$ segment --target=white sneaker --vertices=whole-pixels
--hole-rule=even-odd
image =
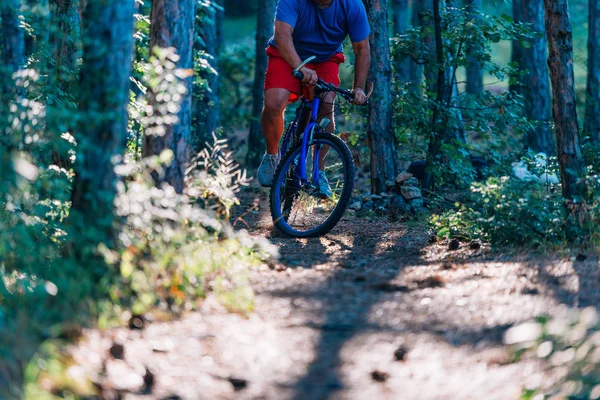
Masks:
[[[265,153],[263,157],[262,161],[258,169],[257,176],[259,182],[262,186],[266,187],[270,187],[273,182],[273,178],[281,158],[279,155],[273,155]]]

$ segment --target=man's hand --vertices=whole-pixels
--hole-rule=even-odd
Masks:
[[[306,67],[303,67],[300,71],[303,75],[304,76],[302,82],[304,85],[309,86],[313,86],[317,83],[318,79],[317,73],[313,70],[310,69]]]
[[[361,88],[355,88],[353,92],[354,92],[354,104],[359,105],[363,105],[367,102],[367,97],[363,89]]]

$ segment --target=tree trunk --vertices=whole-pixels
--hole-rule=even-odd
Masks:
[[[368,137],[371,151],[371,189],[373,193],[378,194],[386,191],[386,181],[394,181],[397,167],[396,141],[393,120],[391,81],[391,66],[388,29],[387,0],[365,0],[366,7],[371,27],[370,43],[371,49],[371,69],[368,77],[374,84],[374,94],[372,99],[369,103]]]
[[[273,33],[273,22],[277,0],[260,0],[257,15],[256,54],[256,63],[254,81],[252,91],[253,100],[252,117],[249,135],[248,143],[247,164],[251,167],[256,167],[260,161],[260,157],[263,151],[263,139],[260,118],[261,111],[263,106],[265,73],[267,66],[267,57],[265,51],[269,39]]]
[[[73,74],[77,68],[77,61],[80,56],[81,24],[77,0],[50,0],[50,10],[52,17],[52,29],[50,33],[50,41],[52,48],[52,55],[54,66],[54,72],[56,81],[62,90],[67,91],[72,82]],[[66,70],[66,77],[61,70]]]
[[[154,0],[152,4],[151,19],[150,49],[174,47],[180,58],[177,64],[177,68],[191,70],[193,66],[193,51],[195,8],[196,0]],[[184,81],[187,91],[183,98],[178,116],[179,121],[176,125],[165,126],[166,130],[163,136],[145,135],[143,156],[159,155],[162,151],[170,149],[173,153],[173,162],[166,168],[164,177],[156,182],[158,187],[164,182],[171,185],[177,193],[183,193],[185,174],[188,165],[191,148],[191,125],[192,121],[191,110],[192,88],[192,78],[188,77]]]
[[[212,135],[218,127],[220,123],[220,106],[218,93],[219,89],[219,76],[209,71],[201,72],[200,77],[206,81],[206,90],[199,94],[194,102],[194,110],[196,127],[194,140],[193,140],[195,148],[198,151],[204,147],[207,141],[212,141]],[[210,57],[209,62],[212,68],[218,70],[219,34],[219,23],[222,23],[222,18],[218,15],[222,12],[209,8],[201,11],[207,11],[209,15],[202,15],[199,22],[200,35],[203,43],[199,43],[197,50],[206,52]]]
[[[521,61],[523,48],[519,41],[515,39],[516,40],[512,40],[511,64],[515,67],[520,71]],[[522,0],[513,0],[513,19],[515,23],[523,22],[522,17],[523,12],[522,9]],[[520,93],[521,91],[521,81],[518,73],[513,73],[509,85],[509,89],[511,92]]]
[[[600,138],[600,0],[589,0],[589,25],[588,48],[588,68],[587,79],[585,116],[584,131],[592,135],[593,143],[597,145]]]
[[[557,152],[561,176],[563,197],[568,200],[573,200],[579,193],[577,181],[582,175],[584,166],[579,141],[579,129],[576,110],[575,85],[573,65],[573,54],[572,31],[568,7],[568,0],[544,0],[546,13],[545,22],[548,41],[549,56],[548,61],[552,85],[553,97],[552,107],[556,133]]]
[[[408,0],[393,0],[393,28],[394,36],[404,35],[409,27],[408,25],[409,17]],[[395,63],[395,79],[399,82],[412,82],[411,70],[413,62],[409,57],[406,57],[401,59],[397,59]]]
[[[467,79],[467,92],[472,95],[479,96],[483,93],[483,70],[480,62],[476,57],[472,55],[473,51],[473,46],[470,42],[467,46],[468,62],[466,69]],[[481,0],[465,0],[468,20],[472,23],[476,23],[476,21],[479,17],[476,13],[481,10]]]
[[[0,115],[8,115],[8,107],[10,102],[16,93],[16,88],[12,79],[13,74],[23,67],[25,60],[25,49],[24,32],[20,27],[19,14],[20,4],[20,0],[4,0],[0,10],[2,20],[0,34],[0,40],[2,60],[0,67],[0,108]]]
[[[422,90],[423,76],[423,65],[415,62],[411,62],[410,77],[410,81],[415,89],[420,91]],[[413,27],[422,27],[422,17],[421,17],[423,8],[422,1],[414,1],[412,5],[411,23]]]
[[[434,107],[432,119],[432,133],[428,147],[424,180],[423,185],[427,190],[434,190],[434,185],[436,164],[440,162],[441,150],[447,135],[448,126],[443,108],[449,103],[448,99],[452,96],[450,87],[447,81],[448,74],[444,66],[444,51],[442,35],[442,21],[440,9],[440,0],[433,0],[432,9],[433,9],[435,52],[436,58],[437,78],[435,87],[436,93],[436,103]]]
[[[418,16],[419,18],[419,25],[425,28],[427,33],[425,35],[422,39],[424,47],[430,55],[436,54],[435,35],[433,34],[434,30],[433,11],[433,0],[424,0],[420,2],[420,8]],[[436,92],[437,73],[437,68],[433,59],[423,66],[424,72],[426,91],[430,94]]]
[[[54,164],[66,169],[70,169],[70,162],[67,152],[68,146],[64,145],[64,140],[60,138],[63,132],[73,130],[74,124],[71,111],[76,109],[76,100],[73,94],[77,78],[78,68],[77,64],[81,54],[81,23],[77,0],[50,0],[50,51],[51,55],[45,63],[48,68],[48,83],[53,92],[47,92],[61,100],[47,105],[46,110],[48,115],[46,129],[53,145],[52,160]]]
[[[528,119],[535,123],[535,127],[527,133],[527,146],[534,151],[549,154],[553,154],[556,148],[552,133],[549,125],[551,117],[550,92],[550,86],[547,59],[547,41],[545,36],[543,0],[520,0],[522,3],[521,8],[523,21],[532,24],[533,31],[540,36],[529,40],[530,47],[521,49],[521,70],[524,74],[521,78],[522,87],[521,92],[524,99],[525,114]]]
[[[20,0],[3,0],[4,2],[0,8],[0,15],[2,19],[0,27],[0,43],[1,47],[0,52],[2,62],[0,66],[0,168],[3,172],[0,176],[0,184],[7,183],[9,188],[13,184],[14,177],[12,162],[13,150],[12,146],[13,138],[6,129],[10,126],[10,104],[15,100],[19,93],[12,78],[15,73],[23,67],[25,60],[25,52],[24,33],[20,26],[19,18]],[[6,190],[7,186],[0,187],[0,188]]]
[[[117,176],[114,169],[115,164],[122,160],[125,149],[128,118],[127,110],[133,49],[133,22],[134,0],[106,0],[104,1],[89,1],[84,12],[84,32],[83,61],[80,80],[80,102],[79,107],[82,118],[76,137],[78,145],[75,175],[72,193],[72,206],[69,218],[74,229],[72,237],[82,236],[88,245],[106,244],[109,248],[113,246],[115,235],[114,200],[116,193]]]

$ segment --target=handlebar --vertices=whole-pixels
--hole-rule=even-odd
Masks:
[[[339,88],[332,84],[326,82],[319,78],[315,86],[319,89],[323,91],[331,91],[336,93],[341,96],[345,99],[350,102],[354,102],[354,92],[346,90]],[[304,66],[308,64],[316,58],[315,56],[311,56],[305,60],[297,67],[292,71],[292,75],[297,79],[301,81],[304,79],[304,74],[300,71]],[[364,105],[368,104],[368,100],[373,92],[373,83],[371,83],[370,89],[367,95],[367,101]]]

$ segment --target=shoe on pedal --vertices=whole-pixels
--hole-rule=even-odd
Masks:
[[[328,181],[326,175],[324,171],[319,171],[319,181],[318,179],[319,193],[320,195],[326,198],[331,198],[333,193]]]
[[[258,169],[257,176],[258,180],[261,185],[265,187],[269,187],[272,185],[275,172],[279,163],[281,159],[279,155],[273,155],[265,153],[263,157],[262,161]]]

